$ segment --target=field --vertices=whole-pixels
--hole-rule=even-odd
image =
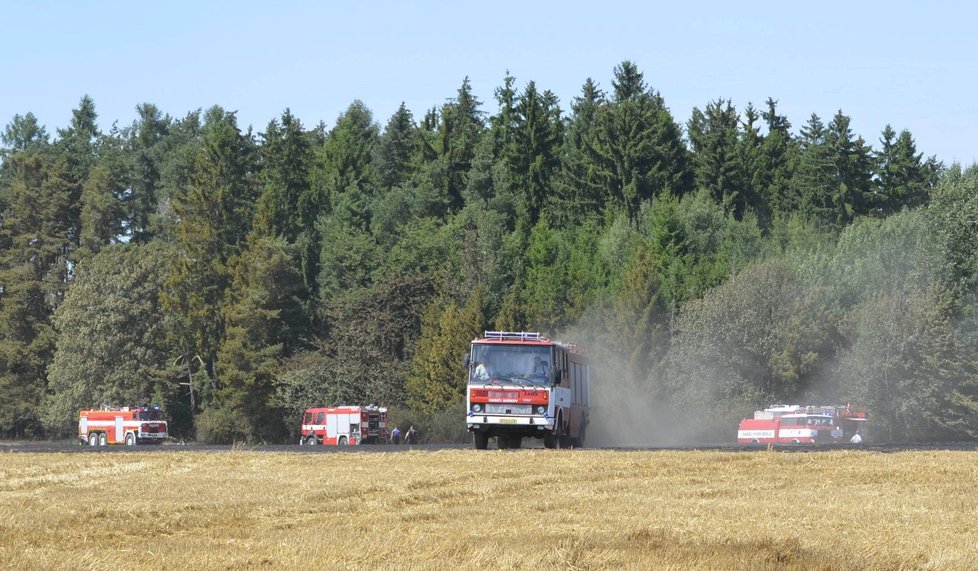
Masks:
[[[796,453],[554,451],[548,450],[301,454],[252,452],[238,449],[227,452],[156,451],[125,453],[9,453],[0,455],[0,564],[19,569],[223,569],[249,567],[300,569],[412,568],[563,569],[626,568],[978,569],[978,455],[971,452],[907,452],[888,454],[851,451]]]

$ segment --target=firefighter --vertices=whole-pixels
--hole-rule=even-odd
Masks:
[[[486,382],[490,379],[491,375],[489,364],[486,362],[479,362],[475,368],[474,376],[478,380],[482,382]]]
[[[546,363],[538,356],[535,356],[531,373],[531,375],[535,375],[546,376],[548,367]]]
[[[401,433],[398,427],[394,427],[391,433],[391,439],[392,443],[396,445],[400,444],[401,437]]]
[[[416,432],[412,424],[409,429],[405,434],[405,444],[412,445],[416,443]]]

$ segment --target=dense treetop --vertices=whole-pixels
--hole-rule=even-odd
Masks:
[[[852,131],[848,115],[811,116],[796,129],[772,99],[738,109],[728,100],[707,101],[683,126],[634,63],[624,61],[606,85],[588,78],[565,110],[551,91],[507,75],[489,105],[474,95],[467,78],[448,102],[417,117],[403,105],[384,121],[357,100],[331,126],[305,126],[287,109],[260,132],[242,129],[234,113],[215,107],[176,118],[145,102],[132,125],[99,132],[95,101],[83,96],[68,126],[51,134],[29,113],[14,116],[2,133],[0,187],[0,433],[5,437],[66,437],[81,407],[151,402],[165,407],[176,435],[210,441],[285,441],[295,432],[298,410],[316,404],[385,402],[436,436],[455,437],[461,427],[466,343],[484,329],[535,330],[576,339],[589,347],[595,361],[595,417],[618,406],[610,394],[628,395],[631,408],[656,418],[649,431],[697,440],[731,440],[739,418],[770,402],[854,402],[868,409],[879,440],[973,438],[978,430],[978,338],[975,297],[978,280],[978,169],[943,165],[917,150],[911,133],[887,127],[873,143]]]

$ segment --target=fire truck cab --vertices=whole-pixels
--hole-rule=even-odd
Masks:
[[[79,412],[78,437],[81,443],[93,446],[105,446],[109,444],[123,444],[131,446],[137,444],[156,444],[164,442],[168,437],[167,425],[158,406],[152,407],[144,406],[142,407],[121,407],[92,410],[83,410]]]
[[[739,426],[737,440],[741,444],[822,444],[848,442],[862,442],[866,437],[866,416],[863,412],[851,410],[849,406],[820,406],[774,405],[760,411],[755,411],[754,418],[742,420]]]
[[[300,445],[358,445],[384,442],[387,438],[387,407],[368,406],[313,407],[306,410],[301,421]]]
[[[467,429],[472,432],[475,449],[486,449],[490,438],[496,437],[498,448],[520,448],[524,437],[542,438],[546,448],[583,446],[589,415],[589,396],[590,368],[584,352],[574,344],[551,340],[534,332],[512,332],[486,331],[483,338],[473,340],[464,363],[467,373]]]

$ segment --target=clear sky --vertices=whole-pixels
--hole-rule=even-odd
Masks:
[[[565,112],[588,76],[608,90],[615,66],[626,59],[636,63],[650,85],[660,92],[677,120],[685,125],[692,110],[718,98],[730,98],[740,111],[749,101],[760,107],[768,97],[774,97],[797,131],[814,112],[827,122],[839,108],[851,118],[854,131],[876,147],[884,125],[912,131],[920,151],[949,163],[970,164],[978,160],[978,3],[938,1],[842,2],[622,2],[607,0],[543,2],[498,0],[493,2],[377,1],[342,2],[257,1],[0,1],[0,127],[15,115],[33,112],[52,134],[70,122],[71,111],[85,93],[94,99],[102,128],[132,123],[137,103],[150,102],[175,118],[215,104],[237,112],[242,128],[252,124],[258,132],[288,107],[308,127],[322,120],[329,126],[356,98],[364,101],[382,126],[403,100],[416,116],[454,96],[467,75],[486,112],[497,109],[493,94],[509,69],[520,88],[529,80],[557,95]]]

